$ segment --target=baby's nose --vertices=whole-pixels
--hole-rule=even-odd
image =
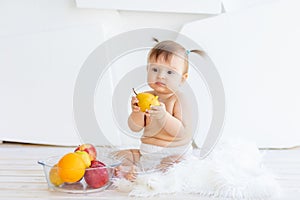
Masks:
[[[162,72],[159,72],[158,77],[161,78],[165,78],[166,77],[166,73],[164,71],[160,71]]]

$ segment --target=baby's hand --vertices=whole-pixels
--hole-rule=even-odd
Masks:
[[[140,112],[140,107],[138,105],[139,100],[138,102],[138,100],[134,95],[131,100],[132,113],[133,112]]]
[[[149,116],[152,118],[157,119],[161,119],[165,116],[167,112],[165,106],[165,104],[161,102],[160,101],[160,105],[158,106],[151,106],[149,111],[148,112]]]

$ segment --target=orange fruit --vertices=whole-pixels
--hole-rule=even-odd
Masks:
[[[56,163],[51,169],[49,173],[49,177],[50,181],[53,185],[58,186],[62,184],[63,183],[65,182],[60,178],[60,176],[58,174],[58,168]]]
[[[64,182],[73,183],[79,181],[84,175],[86,167],[85,163],[81,157],[78,154],[74,153],[69,153],[65,155],[59,160],[59,161],[57,165],[58,169],[58,174],[60,177]]]

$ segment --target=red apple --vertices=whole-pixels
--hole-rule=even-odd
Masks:
[[[82,144],[78,146],[74,151],[74,152],[79,151],[86,151],[89,155],[91,161],[96,159],[97,157],[97,151],[94,145],[90,144]]]
[[[84,177],[85,180],[88,185],[93,188],[99,188],[105,185],[109,180],[109,174],[107,169],[105,166],[105,164],[97,160],[93,160],[91,163],[91,164],[90,168],[86,169],[86,171]]]

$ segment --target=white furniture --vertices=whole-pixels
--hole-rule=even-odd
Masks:
[[[121,32],[142,27],[160,27],[177,30],[186,22],[207,17],[206,15],[178,14],[178,20],[174,23],[173,17],[177,14],[156,13],[124,12],[120,13],[115,10],[85,9],[77,8],[74,0],[51,1],[43,0],[37,2],[32,0],[25,1],[7,1],[0,6],[0,90],[1,94],[0,103],[0,140],[7,141],[61,145],[76,145],[82,142],[78,136],[73,117],[73,97],[74,85],[80,69],[90,53],[104,41]]]

